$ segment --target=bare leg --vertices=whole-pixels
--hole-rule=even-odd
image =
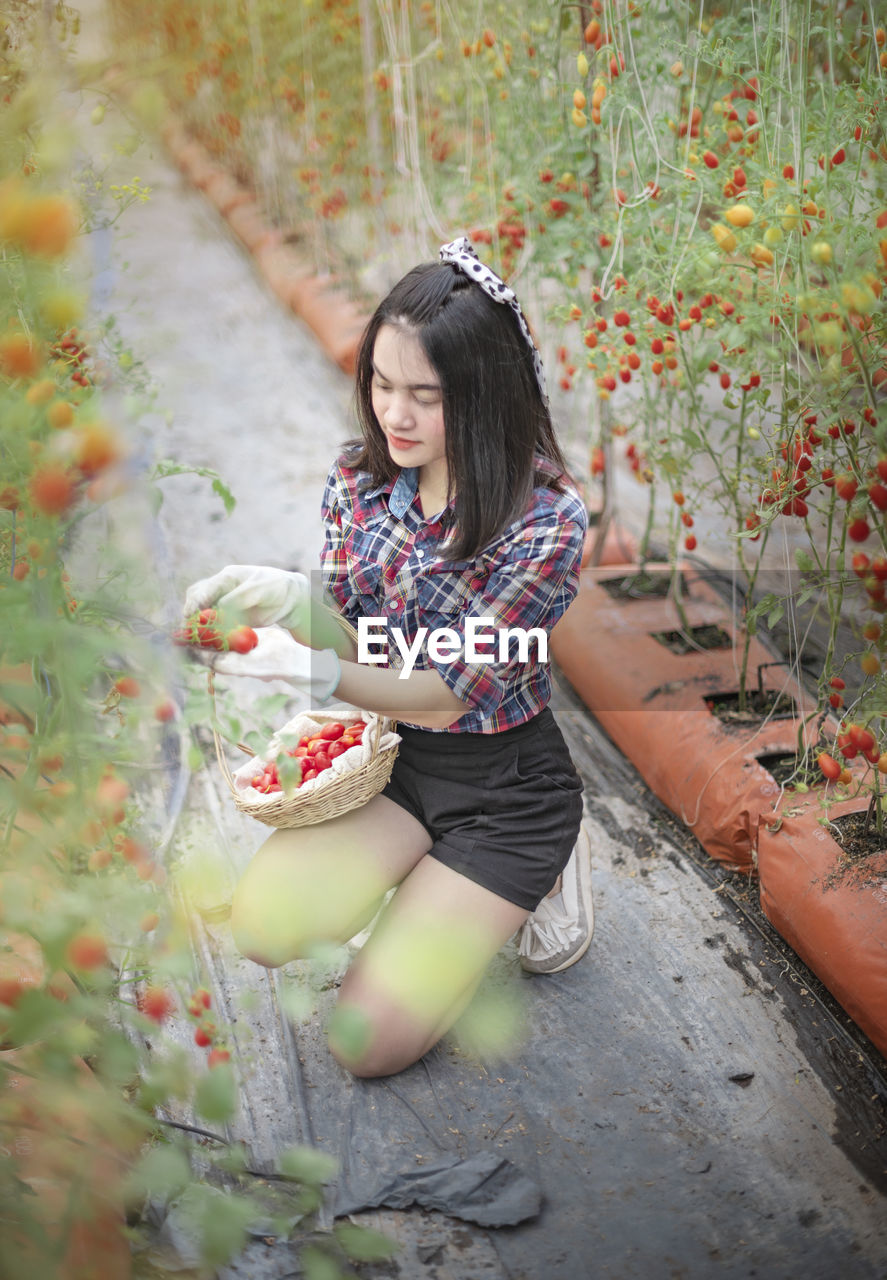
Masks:
[[[491,960],[527,917],[527,912],[430,857],[422,857],[391,899],[369,939],[345,975],[329,1034],[331,1051],[340,1063],[358,1076],[377,1076],[397,1073],[419,1059],[450,1028],[468,1004]]]
[[[275,831],[253,858],[236,888],[232,904],[231,928],[235,944],[245,957],[272,968],[309,954],[318,943],[344,943],[371,921],[388,890],[401,882],[432,846],[432,838],[419,821],[386,797],[376,796],[362,808],[316,825]]]

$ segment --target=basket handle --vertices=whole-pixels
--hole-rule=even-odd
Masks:
[[[214,716],[212,731],[216,756],[223,774],[230,787],[234,789],[233,777],[225,756],[221,738],[216,727],[214,673],[211,667],[208,671],[208,690],[212,701]],[[370,742],[371,751],[369,764],[375,762],[380,752],[383,733],[383,720],[388,719],[372,712],[375,716],[374,734]],[[322,606],[335,618],[353,641],[357,642],[357,631],[340,613],[326,605]],[[237,742],[236,747],[249,757],[254,757],[256,753],[243,743]],[[389,725],[393,729],[396,722],[389,720]]]

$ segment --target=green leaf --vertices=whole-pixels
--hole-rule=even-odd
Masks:
[[[224,1207],[211,1209],[203,1220],[202,1257],[207,1266],[217,1267],[223,1265],[240,1252],[246,1242],[248,1226],[255,1216],[256,1210],[250,1203],[227,1195]]]
[[[349,1273],[343,1272],[337,1260],[330,1255],[327,1251],[312,1245],[308,1245],[302,1251],[300,1257],[305,1280],[345,1280]]]
[[[177,463],[172,459],[161,459],[156,463],[150,479],[157,480],[177,475],[194,474],[211,480],[213,492],[222,499],[227,516],[231,514],[236,505],[236,500],[231,491],[215,470],[211,468]]]
[[[230,1063],[221,1063],[208,1071],[198,1082],[195,1092],[195,1106],[200,1115],[209,1121],[223,1122],[228,1120],[233,1116],[237,1101],[237,1088],[233,1068]]]
[[[218,476],[212,481],[212,489],[222,500],[227,515],[231,514],[236,506],[236,500],[230,490]]]
[[[261,1213],[259,1206],[246,1196],[234,1196],[202,1183],[193,1183],[180,1196],[174,1207],[176,1215],[198,1238],[202,1261],[207,1267],[218,1268],[231,1260],[242,1248],[246,1240],[247,1228]]]
[[[338,1161],[328,1153],[309,1146],[296,1146],[283,1151],[278,1158],[278,1168],[281,1173],[309,1184],[318,1185],[330,1182],[338,1171]]]
[[[768,613],[766,621],[767,628],[771,628],[782,619],[785,613],[784,604],[780,602]]]
[[[298,1025],[305,1021],[312,1015],[314,1008],[314,1002],[311,992],[305,988],[289,984],[281,984],[278,990],[278,1000],[282,1011],[290,1021]]]
[[[816,567],[809,553],[803,547],[796,547],[794,553],[795,561],[799,569],[806,571],[813,571]]]
[[[120,1087],[128,1082],[138,1072],[139,1062],[138,1051],[128,1038],[121,1033],[109,1028],[104,1033],[97,1064],[99,1076]]]
[[[341,1247],[351,1260],[362,1262],[374,1262],[386,1260],[394,1256],[400,1249],[398,1242],[373,1229],[350,1223],[343,1223],[333,1227],[333,1233]]]
[[[163,1145],[151,1148],[124,1180],[123,1191],[125,1201],[134,1205],[148,1196],[170,1197],[178,1194],[192,1181],[192,1172],[188,1161],[182,1151],[173,1146]]]
[[[333,1011],[329,1021],[328,1031],[330,1039],[348,1058],[357,1058],[365,1049],[370,1039],[370,1031],[368,1019],[359,1009],[338,1005]]]

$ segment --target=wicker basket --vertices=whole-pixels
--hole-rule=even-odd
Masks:
[[[247,797],[237,788],[218,731],[212,728],[218,762],[231,792],[236,809],[248,816],[274,828],[291,828],[319,823],[348,812],[366,803],[382,790],[388,781],[397,755],[399,742],[383,747],[382,740],[397,728],[394,721],[355,709],[358,715],[367,721],[366,733],[370,734],[370,755],[368,760],[349,772],[325,777],[323,783],[307,791],[296,790],[288,795],[284,793],[260,800]],[[310,711],[311,719],[320,723],[329,723],[342,720],[342,710],[329,712]],[[335,615],[348,634],[356,639],[356,633],[349,623],[339,615]],[[239,742],[237,747],[248,756],[256,754]],[[209,671],[209,692],[214,696],[213,672]]]

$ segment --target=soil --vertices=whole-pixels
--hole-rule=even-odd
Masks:
[[[766,717],[780,719],[792,718],[795,713],[793,702],[789,696],[779,691],[771,690],[754,690],[746,692],[744,709],[739,708],[739,692],[710,693],[705,699],[708,709],[724,723],[745,725],[754,723]]]
[[[791,781],[795,777],[798,762],[797,757],[794,753],[778,752],[760,754],[755,758],[767,771],[777,784],[791,788]]]
[[[623,578],[609,578],[602,581],[601,585],[614,600],[664,598],[669,594],[674,576],[668,568],[661,571],[649,572],[643,570]],[[685,599],[690,597],[685,588],[682,593]],[[678,580],[683,583],[683,575],[678,575]]]
[[[729,633],[716,624],[705,624],[685,630],[672,630],[651,633],[651,637],[675,654],[687,654],[693,652],[731,648],[732,639]]]
[[[866,810],[837,817],[829,822],[829,832],[842,849],[838,861],[826,882],[826,887],[833,887],[838,884],[850,884],[860,887],[884,883],[887,879],[887,828],[884,834],[879,834],[873,813],[866,832]]]

